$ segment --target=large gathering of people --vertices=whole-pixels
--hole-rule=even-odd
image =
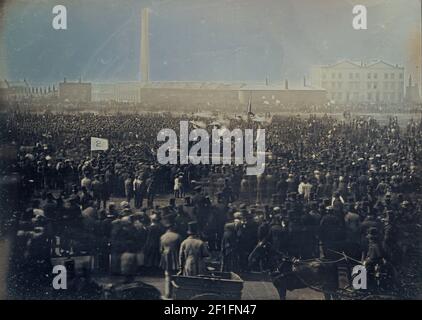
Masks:
[[[260,123],[239,118],[231,118],[226,121],[228,129],[265,127],[267,154],[265,172],[258,176],[246,176],[246,165],[162,165],[156,160],[157,134],[163,127],[178,131],[180,120],[200,121],[208,125],[216,119],[194,118],[188,115],[160,114],[124,114],[104,115],[89,113],[47,113],[11,112],[0,116],[1,141],[17,148],[16,157],[3,171],[17,187],[18,192],[11,223],[17,227],[13,253],[13,288],[35,288],[27,284],[37,278],[34,274],[51,274],[52,261],[57,258],[88,255],[93,257],[89,272],[124,275],[129,278],[156,270],[162,270],[168,287],[172,275],[197,276],[212,268],[220,271],[241,273],[269,270],[274,252],[298,259],[317,259],[337,260],[342,254],[364,264],[374,274],[378,266],[387,262],[398,269],[411,257],[416,245],[415,235],[420,231],[421,202],[422,120],[413,120],[401,127],[396,117],[384,123],[368,117],[292,116],[273,116],[270,123]],[[109,138],[109,150],[90,152],[90,137]],[[266,257],[252,263],[250,256],[257,244],[271,247]],[[171,288],[166,288],[165,298],[170,298]],[[25,296],[34,292],[19,292]]]

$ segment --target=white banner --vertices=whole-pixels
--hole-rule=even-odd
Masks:
[[[108,150],[109,145],[108,143],[108,139],[97,138],[95,137],[91,137],[91,151],[102,150]]]

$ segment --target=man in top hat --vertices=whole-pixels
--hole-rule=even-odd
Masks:
[[[107,216],[108,219],[115,219],[119,214],[118,210],[116,208],[116,204],[114,202],[110,202],[108,205]]]
[[[109,186],[110,185],[105,182],[104,175],[100,175],[100,199],[102,204],[102,208],[106,210],[106,206],[108,200],[109,202],[111,191]]]
[[[287,180],[287,176],[285,172],[282,172],[278,181],[277,180],[276,189],[277,193],[280,195],[280,199],[282,203],[283,203],[286,197],[286,195],[288,187]]]
[[[368,231],[367,237],[368,241],[368,247],[365,253],[364,258],[364,264],[369,270],[367,271],[375,271],[373,270],[375,266],[375,265],[381,263],[383,258],[384,258],[384,254],[380,243],[379,234],[379,230],[375,227],[371,227]]]
[[[197,209],[202,208],[205,204],[205,197],[202,193],[202,187],[200,186],[196,186],[194,189],[194,194],[192,198],[192,203]]]
[[[232,272],[237,272],[239,269],[239,252],[238,248],[239,244],[239,238],[237,232],[238,226],[233,222],[229,222],[224,225],[224,232],[222,236],[221,253],[222,260],[221,263],[221,271]]]
[[[142,207],[146,189],[145,181],[143,180],[141,175],[137,175],[133,181],[133,188],[135,203],[135,208],[139,209],[140,208]]]
[[[224,186],[221,192],[222,193],[223,201],[227,204],[234,201],[234,197],[233,191],[230,183],[227,178],[224,184]]]
[[[132,179],[130,175],[127,175],[126,179],[124,181],[124,187],[126,200],[129,204],[133,196],[133,183]]]
[[[224,229],[224,226],[227,220],[227,214],[228,208],[226,204],[221,196],[217,195],[217,203],[211,206],[211,210],[213,217],[215,237],[214,241],[215,247],[217,251],[220,251],[221,247],[221,243]]]
[[[344,221],[342,221],[336,216],[334,212],[333,207],[328,206],[325,213],[321,219],[320,224],[321,257],[329,259],[338,257],[331,250],[339,251],[344,245],[345,238],[344,229]]]
[[[94,200],[91,194],[90,194],[85,186],[84,185],[81,189],[82,193],[80,197],[80,201],[79,202],[82,208],[82,210],[86,209],[91,203]]]
[[[256,183],[257,181],[256,188],[256,204],[260,204],[265,200],[266,190],[266,186],[265,173],[263,173],[256,176]]]
[[[250,197],[250,187],[249,183],[248,176],[244,175],[243,176],[240,182],[240,192],[239,197],[241,201],[248,201]],[[221,196],[223,196],[222,193]]]
[[[288,232],[287,228],[283,226],[280,208],[276,207],[274,210],[274,214],[271,221],[268,239],[276,252],[281,252],[286,253],[287,249]]]
[[[161,236],[160,241],[160,250],[161,254],[160,267],[164,270],[165,274],[165,291],[164,298],[168,299],[171,298],[171,276],[175,274],[180,268],[179,261],[179,253],[180,247],[182,240],[181,236],[177,233],[175,223],[175,214],[169,214],[163,216],[162,224],[167,228],[167,231]]]
[[[227,203],[224,202],[224,197],[222,193],[220,192],[218,193],[217,194],[217,202],[214,206],[216,211],[218,211],[218,215],[224,217],[224,220],[227,216],[228,207]]]
[[[198,231],[198,226],[196,222],[193,221],[188,223],[188,238],[183,241],[180,248],[180,252],[179,256],[180,260],[180,269],[179,274],[186,276],[195,276],[201,274],[203,274],[206,270],[204,259],[209,256],[209,254],[205,243],[199,238]]]
[[[155,180],[155,176],[153,175],[151,175],[147,178],[146,183],[146,188],[147,202],[148,208],[152,208],[153,206],[156,190],[157,185]]]
[[[100,180],[100,176],[99,175],[95,175],[91,185],[92,190],[93,198],[95,202],[95,206],[98,208],[100,208],[101,197],[102,193],[102,184]]]
[[[176,177],[174,179],[174,186],[173,188],[174,192],[174,196],[175,198],[179,198],[182,197],[183,191],[182,192],[183,184],[183,176],[181,175],[176,175]]]
[[[183,211],[187,217],[189,217],[190,220],[196,220],[197,219],[195,207],[193,206],[191,201],[191,197],[188,196],[184,198],[184,200]]]
[[[267,171],[267,173],[265,177],[266,193],[266,197],[272,197],[276,190],[276,185],[277,181],[272,168],[270,166]]]
[[[241,209],[242,219],[242,226],[239,239],[239,248],[240,262],[240,266],[242,270],[248,270],[248,257],[249,255],[255,247],[258,241],[258,229],[259,225],[254,219],[254,215],[248,212],[245,207],[245,209]]]
[[[287,181],[286,179],[287,185],[287,192],[296,192],[298,189],[298,184],[293,173],[290,173],[288,176]]]
[[[160,239],[163,232],[162,225],[160,222],[160,218],[157,213],[153,213],[150,217],[151,223],[147,228],[147,235],[146,242],[144,248],[145,262],[145,266],[152,268],[159,267],[161,257],[160,252]]]
[[[49,192],[46,196],[46,201],[43,206],[44,213],[46,218],[50,219],[54,219],[56,218],[57,206],[53,195]]]
[[[344,217],[344,221],[346,236],[345,251],[347,255],[356,259],[360,259],[362,254],[361,243],[361,224],[360,217],[355,211],[352,204],[345,203],[346,213]]]
[[[176,205],[176,199],[174,198],[170,198],[169,201],[169,206],[171,210],[175,212],[177,210]]]
[[[190,218],[183,210],[183,205],[178,205],[173,211],[175,215],[175,225],[177,233],[182,237],[182,239],[186,238],[187,234],[188,222],[192,220]]]

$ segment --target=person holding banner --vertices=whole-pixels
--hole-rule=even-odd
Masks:
[[[91,152],[94,151],[103,151],[108,150],[109,146],[109,144],[108,139],[99,138],[93,137],[91,137]]]

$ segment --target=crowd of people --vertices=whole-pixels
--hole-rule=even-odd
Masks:
[[[371,118],[353,117],[342,119],[325,116],[273,116],[270,123],[257,123],[236,118],[227,120],[228,129],[265,127],[267,155],[265,172],[258,176],[248,176],[244,165],[163,165],[158,163],[155,154],[158,147],[157,134],[163,127],[178,131],[180,120],[196,120],[209,124],[213,119],[194,119],[186,115],[156,114],[101,115],[86,113],[64,114],[16,112],[0,115],[1,139],[17,148],[17,156],[4,171],[17,183],[19,192],[14,215],[17,236],[14,250],[15,274],[50,274],[52,258],[93,255],[96,272],[133,276],[154,269],[164,270],[167,287],[172,274],[194,276],[205,273],[208,268],[239,273],[269,270],[273,254],[252,263],[250,255],[257,245],[267,245],[274,252],[299,259],[322,259],[335,260],[342,254],[362,263],[373,273],[379,265],[387,262],[399,269],[415,245],[415,234],[420,222],[421,196],[422,122],[413,120],[401,127],[395,117],[383,124]],[[105,151],[90,152],[90,137],[108,138],[111,146]],[[16,286],[25,286],[28,277],[16,276]],[[169,286],[165,294],[168,299],[171,295]]]

